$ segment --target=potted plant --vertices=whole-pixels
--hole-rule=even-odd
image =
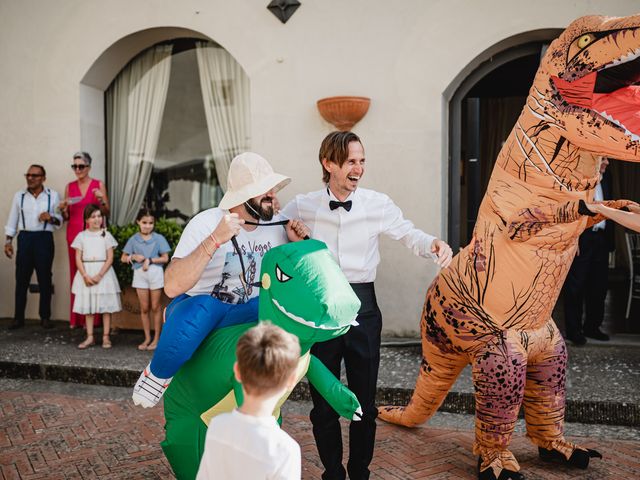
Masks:
[[[114,259],[113,266],[122,291],[122,302],[123,310],[113,315],[113,327],[132,329],[141,329],[139,301],[135,289],[131,286],[133,275],[131,266],[120,261],[122,250],[129,238],[139,231],[138,225],[134,222],[123,226],[111,225],[107,228],[119,244],[114,250]],[[154,231],[164,236],[171,247],[170,258],[178,243],[184,227],[174,221],[163,218],[157,218],[155,224]],[[168,299],[163,293],[163,304],[168,303]]]

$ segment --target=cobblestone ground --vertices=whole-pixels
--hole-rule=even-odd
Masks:
[[[135,479],[174,478],[159,446],[163,433],[162,408],[140,409],[124,398],[102,399],[78,395],[23,390],[5,390],[0,393],[0,472],[3,479]],[[405,429],[379,423],[375,457],[372,466],[372,479],[475,479],[475,459],[470,452],[473,439],[473,432],[433,427]],[[512,445],[528,480],[577,478],[584,479],[627,479],[640,478],[640,441],[587,438],[575,439],[583,445],[599,449],[605,457],[587,471],[576,471],[543,464],[538,461],[534,449],[521,434],[516,434]],[[301,444],[303,455],[303,479],[320,479],[321,470],[307,415],[293,412],[285,417],[284,428]]]

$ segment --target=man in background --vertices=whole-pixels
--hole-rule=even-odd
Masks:
[[[563,291],[565,318],[565,337],[577,346],[584,345],[587,341],[587,337],[602,341],[609,341],[609,336],[600,329],[604,316],[604,307],[608,287],[609,253],[615,249],[614,234],[614,221],[602,221],[582,233],[579,239],[579,249],[570,269],[564,284]],[[603,156],[600,166],[600,181],[597,185],[594,197],[595,202],[611,199],[611,180],[607,168],[609,160]],[[585,315],[583,324],[583,311]]]
[[[35,268],[37,277],[40,297],[39,312],[42,328],[52,328],[51,321],[52,267],[54,255],[53,232],[61,226],[62,216],[54,210],[60,202],[59,193],[43,185],[46,179],[46,172],[44,166],[32,164],[26,174],[27,188],[17,192],[14,196],[8,220],[5,229],[6,238],[4,248],[5,255],[10,259],[14,256],[13,239],[17,235],[15,303],[14,321],[8,328],[12,330],[24,327],[27,293],[31,277]]]

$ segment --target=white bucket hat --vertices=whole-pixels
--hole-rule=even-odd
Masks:
[[[278,174],[274,172],[268,161],[258,154],[250,152],[245,152],[235,157],[230,164],[227,180],[227,190],[217,207],[227,210],[231,208],[242,204],[252,198],[265,194],[271,190],[278,191],[291,182],[291,178]]]

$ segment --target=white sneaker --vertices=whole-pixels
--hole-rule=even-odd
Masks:
[[[169,385],[172,379],[172,377],[165,379],[157,377],[150,372],[150,363],[144,370],[137,381],[133,391],[132,398],[135,405],[139,405],[145,408],[150,408],[156,405],[162,397]]]

